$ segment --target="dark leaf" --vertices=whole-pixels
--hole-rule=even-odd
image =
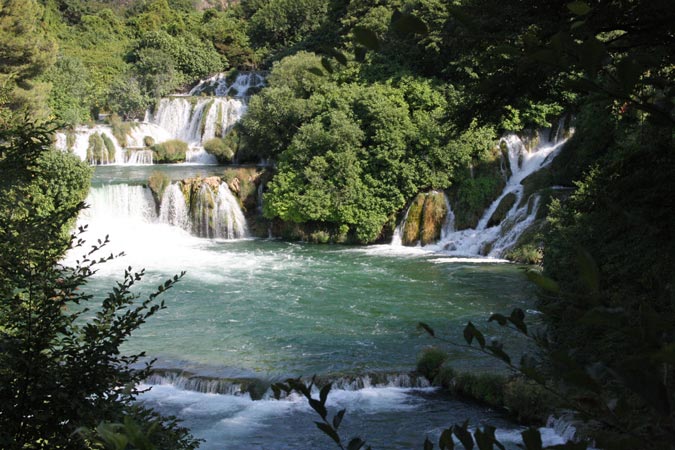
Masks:
[[[345,55],[341,52],[337,50],[333,50],[329,52],[330,56],[334,57],[341,65],[347,65],[347,59]]]
[[[327,411],[325,407],[322,403],[315,399],[311,398],[308,399],[310,405],[324,420],[326,419]]]
[[[472,450],[474,446],[474,442],[472,437],[468,429],[468,421],[465,421],[461,426],[457,425],[453,426],[453,431],[455,435],[460,441],[466,450]]]
[[[539,430],[535,428],[529,428],[521,433],[522,439],[526,450],[543,450],[541,436]]]
[[[419,322],[417,326],[418,329],[422,329],[426,331],[427,333],[433,337],[435,336],[434,330],[428,325],[426,323],[420,322]]]
[[[593,293],[597,293],[599,290],[599,269],[592,256],[584,248],[577,246],[576,249],[576,257],[580,275],[589,288]]]
[[[336,442],[338,444],[340,444],[340,439],[338,435],[334,429],[327,424],[325,423],[319,422],[315,422],[316,426],[323,432]]]
[[[465,339],[470,346],[474,338],[477,340],[481,348],[485,348],[485,339],[482,333],[470,322],[466,326],[463,333]]]
[[[355,60],[358,62],[364,62],[367,50],[365,47],[360,47],[360,46],[355,48]]]
[[[575,1],[567,4],[567,8],[574,14],[580,16],[587,15],[591,11],[591,7],[586,3],[582,1]]]
[[[599,71],[603,64],[606,54],[604,46],[594,35],[585,41],[581,46],[578,54],[581,66],[592,76]]]
[[[455,444],[454,446],[454,441],[452,437],[453,431],[452,433],[452,428],[448,428],[441,433],[439,440],[439,444],[440,450],[454,450]]]
[[[319,76],[323,76],[324,74],[324,73],[320,68],[316,67],[312,67],[308,69],[307,70],[307,71],[315,75]]]
[[[334,71],[330,62],[326,57],[324,57],[321,59],[321,63],[325,70],[329,73],[333,73],[333,71]]]
[[[541,288],[549,292],[554,293],[558,293],[560,289],[558,283],[550,278],[546,277],[539,272],[535,270],[530,270],[526,272],[527,278]]]
[[[426,437],[423,446],[424,450],[433,450],[434,446],[432,442]]]
[[[345,409],[342,409],[334,416],[333,421],[333,427],[337,430],[339,427],[342,421],[346,411]]]
[[[512,312],[508,320],[521,332],[526,335],[528,334],[527,327],[524,321],[525,316],[523,311],[519,308],[515,308]]]
[[[330,393],[331,388],[331,384],[329,383],[320,390],[320,400],[321,404],[325,405],[327,398],[329,391]]]
[[[363,446],[366,443],[358,437],[356,438],[351,439],[347,446],[347,450],[360,450]]]

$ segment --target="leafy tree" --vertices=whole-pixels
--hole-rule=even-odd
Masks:
[[[91,170],[72,155],[49,149],[51,130],[26,121],[22,126],[0,128],[0,168],[5,175],[0,186],[0,296],[0,445],[6,449],[41,448],[90,448],[88,440],[74,432],[80,427],[93,428],[103,421],[115,422],[130,418],[142,428],[160,430],[150,437],[157,448],[195,448],[197,443],[170,418],[165,418],[130,403],[138,392],[135,385],[148,374],[149,366],[139,370],[130,368],[144,355],[122,355],[119,348],[133,330],[165,305],[154,300],[158,293],[170,288],[178,279],[177,275],[144,300],[130,290],[141,279],[143,272],[126,271],[125,277],[100,304],[87,308],[93,298],[81,289],[100,264],[114,257],[96,258],[95,252],[106,245],[107,240],[100,241],[84,254],[75,267],[66,267],[59,262],[68,248],[81,249],[85,242],[70,237],[70,230],[77,215],[84,206]]]
[[[271,0],[260,5],[250,18],[250,33],[253,41],[260,46],[270,45],[275,48],[291,46],[308,37],[310,33],[317,30],[327,18],[328,6],[327,1],[317,0]]]
[[[1,0],[0,5],[0,60],[0,85],[8,93],[1,107],[7,107],[13,110],[28,108],[34,113],[40,113],[40,106],[46,96],[47,87],[36,81],[36,77],[54,63],[56,56],[56,45],[46,34],[39,24],[43,9],[35,0]]]
[[[80,59],[66,56],[61,56],[53,66],[44,74],[43,79],[52,85],[48,102],[51,112],[56,119],[71,127],[87,121],[92,116],[89,108],[91,87],[88,71]]]

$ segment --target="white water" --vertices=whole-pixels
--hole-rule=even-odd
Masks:
[[[246,97],[250,88],[256,88],[264,86],[264,79],[261,74],[252,72],[239,74],[232,83],[229,83],[226,74],[223,73],[217,74],[205,80],[201,80],[188,94],[192,96],[197,96],[205,92],[212,92],[212,95],[218,96],[239,97]]]
[[[534,222],[539,204],[539,198],[535,195],[523,202],[524,187],[521,183],[526,177],[548,165],[554,158],[566,141],[556,134],[552,141],[547,140],[548,130],[539,132],[539,144],[533,149],[529,151],[517,135],[508,135],[502,139],[508,149],[508,160],[511,170],[511,174],[500,196],[492,202],[482,215],[475,229],[469,229],[457,231],[454,228],[454,214],[446,196],[446,203],[448,214],[441,233],[441,239],[434,245],[426,246],[425,249],[451,255],[464,257],[487,256],[491,258],[498,258],[516,242],[521,233]],[[500,224],[488,227],[488,223],[503,199],[510,194],[515,196],[516,200]],[[405,220],[397,226],[391,246],[399,246]]]
[[[193,231],[198,236],[209,238],[215,238],[234,239],[246,237],[248,233],[245,219],[236,199],[229,189],[226,183],[221,183],[216,194],[212,188],[204,182],[196,199],[197,203],[193,208],[195,212],[192,217]]]
[[[134,231],[148,225],[163,224],[178,228],[187,232],[192,231],[198,236],[211,238],[238,239],[248,236],[247,224],[238,202],[225,183],[219,185],[218,193],[214,194],[208,185],[203,184],[194,209],[198,212],[195,217],[190,217],[189,207],[178,184],[174,183],[167,187],[162,197],[158,216],[150,190],[142,186],[132,186],[125,184],[117,184],[92,187],[86,202],[90,207],[84,211],[81,219],[97,230],[101,229],[112,230],[111,234],[120,233],[118,241],[128,241],[129,237],[143,233]],[[167,242],[171,247],[180,236],[175,236]],[[155,235],[155,231],[144,230],[150,235]],[[209,205],[213,205],[214,210],[210,214]]]
[[[159,222],[168,224],[179,227],[186,230],[190,229],[190,222],[188,213],[188,209],[185,198],[179,186],[175,183],[168,186],[163,194],[160,209]]]

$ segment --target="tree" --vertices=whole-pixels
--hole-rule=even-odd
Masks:
[[[9,449],[42,448],[89,448],[88,437],[75,433],[80,427],[94,428],[101,422],[135,422],[141,429],[158,430],[149,437],[157,448],[195,448],[197,443],[170,418],[166,418],[130,403],[138,393],[136,386],[150,371],[149,365],[139,370],[131,368],[143,355],[123,355],[118,348],[137,327],[165,305],[155,299],[160,292],[172,287],[179,277],[168,280],[144,300],[130,290],[144,275],[127,270],[124,278],[98,306],[82,288],[100,264],[115,256],[96,258],[95,253],[106,245],[107,239],[99,240],[74,267],[64,266],[60,261],[67,249],[83,249],[84,241],[69,234],[75,218],[84,206],[83,200],[88,190],[90,170],[73,155],[49,149],[51,130],[25,120],[24,124],[0,129],[0,169],[4,175],[0,187],[0,387],[0,446]]]
[[[56,54],[56,44],[48,38],[40,24],[42,13],[42,7],[34,0],[1,0],[0,5],[0,72],[0,87],[7,90],[9,94],[1,107],[7,107],[13,110],[28,109],[35,113],[40,113],[39,107],[44,100],[48,88],[34,79],[55,62]]]

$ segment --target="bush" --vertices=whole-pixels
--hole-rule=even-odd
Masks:
[[[154,144],[155,146],[155,141],[153,137],[151,136],[146,136],[143,138],[143,142],[146,147],[152,147]]]
[[[431,347],[424,350],[418,358],[416,370],[427,379],[432,382],[435,380],[440,371],[441,367],[448,357],[445,352],[435,347]]]
[[[313,232],[312,232],[309,237],[309,242],[315,243],[318,244],[327,244],[330,240],[330,235],[327,231],[323,230],[318,230]]]
[[[549,392],[539,385],[521,378],[516,378],[507,383],[504,387],[503,392],[503,405],[519,422],[543,424],[558,402],[556,398]]]
[[[236,146],[234,149],[230,144],[226,138],[214,138],[204,142],[204,149],[209,153],[213,155],[217,158],[220,163],[227,163],[231,162],[233,158],[236,151]]]
[[[165,190],[171,183],[170,178],[163,172],[157,171],[153,171],[148,180],[148,186],[151,191],[157,207],[158,209],[161,204],[161,200]]]
[[[159,163],[173,163],[185,161],[188,147],[187,143],[177,139],[171,140],[158,144],[153,145],[152,148],[154,155],[155,161]]]
[[[454,393],[466,396],[489,405],[500,407],[504,405],[504,387],[507,381],[505,377],[501,375],[462,373],[455,377],[452,387]]]

